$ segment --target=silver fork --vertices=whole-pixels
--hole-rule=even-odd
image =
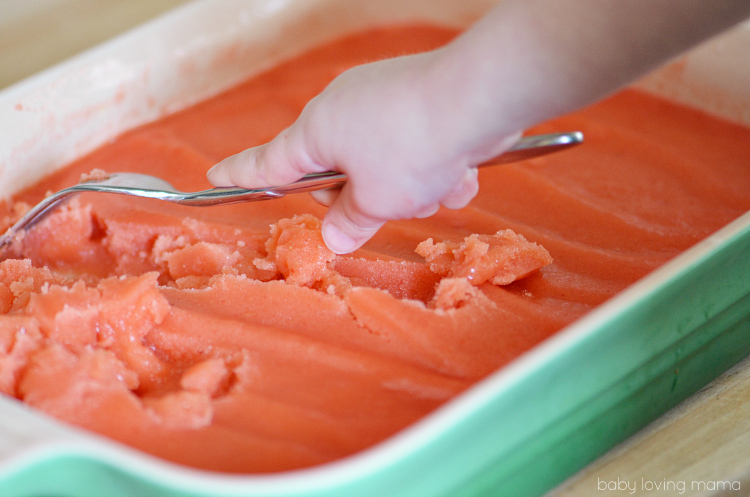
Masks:
[[[104,178],[84,182],[57,192],[47,197],[29,211],[0,237],[0,250],[13,242],[18,233],[32,227],[73,195],[84,192],[109,193],[156,199],[191,206],[206,206],[280,198],[288,194],[306,192],[320,189],[340,187],[346,180],[344,173],[330,172],[310,174],[295,182],[286,185],[255,189],[247,189],[232,187],[215,188],[196,192],[183,192],[176,189],[167,181],[150,175],[124,172],[107,174]],[[510,149],[502,154],[477,166],[482,167],[509,163],[564,149],[583,142],[583,134],[576,131],[523,137]]]

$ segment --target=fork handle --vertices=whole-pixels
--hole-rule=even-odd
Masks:
[[[535,135],[520,138],[511,148],[495,157],[479,164],[478,168],[511,163],[562,150],[581,143],[584,135],[579,131],[570,132]],[[309,174],[297,181],[283,186],[269,188],[264,191],[269,193],[282,195],[305,192],[329,188],[341,187],[346,181],[346,174],[334,171]]]

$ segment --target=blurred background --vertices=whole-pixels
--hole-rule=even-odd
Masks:
[[[5,87],[142,23],[174,7],[187,2],[186,0],[0,0],[0,80],[0,89]]]

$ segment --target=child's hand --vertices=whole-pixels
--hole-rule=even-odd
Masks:
[[[453,209],[465,207],[478,191],[476,168],[471,167],[502,152],[514,143],[519,134],[478,139],[475,133],[467,133],[463,122],[449,108],[453,99],[433,98],[441,90],[430,86],[435,80],[430,75],[439,52],[430,52],[358,66],[342,74],[321,94],[309,102],[296,122],[267,144],[244,151],[221,162],[209,172],[208,178],[214,185],[256,188],[290,183],[309,173],[335,170],[347,174],[348,180],[342,190],[323,190],[312,194],[317,201],[330,206],[323,222],[323,237],[329,248],[338,253],[349,253],[364,244],[388,220],[426,217],[435,213],[440,205]]]
[[[291,183],[308,173],[334,170],[346,173],[349,179],[341,192],[317,192],[315,198],[331,206],[323,222],[323,236],[330,249],[342,254],[362,246],[387,220],[430,216],[438,207],[461,208],[477,193],[476,171],[472,167],[506,150],[519,137],[518,130],[592,103],[695,44],[750,16],[750,0],[661,0],[657,2],[609,0],[504,0],[470,29],[440,50],[363,65],[343,73],[320,95],[309,103],[296,123],[266,145],[247,150],[220,163],[209,172],[209,181],[218,186],[264,187]]]

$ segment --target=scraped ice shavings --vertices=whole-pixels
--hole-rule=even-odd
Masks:
[[[348,281],[332,269],[331,264],[337,257],[324,243],[321,232],[321,221],[309,214],[295,216],[290,219],[282,219],[271,226],[271,235],[265,245],[268,256],[264,259],[257,259],[253,262],[259,269],[270,270],[275,269],[287,282],[295,285],[328,289],[332,287],[341,290],[348,286]]]
[[[419,244],[416,251],[427,260],[432,271],[441,276],[466,278],[472,285],[478,286],[488,281],[496,285],[507,285],[553,262],[549,253],[544,247],[528,241],[521,235],[516,234],[511,230],[500,230],[494,236],[473,234],[458,243],[448,241],[435,244],[431,238]]]
[[[326,247],[322,239],[320,219],[308,214],[282,219],[271,225],[266,241],[251,244],[241,231],[234,230],[235,239],[223,232],[221,242],[197,241],[191,234],[156,235],[150,252],[140,256],[149,271],[139,276],[113,275],[87,282],[67,279],[45,269],[36,269],[29,260],[8,259],[0,263],[0,303],[5,312],[13,311],[19,318],[1,320],[6,355],[0,363],[0,387],[5,391],[72,423],[81,418],[75,406],[87,399],[115,396],[140,415],[142,422],[179,430],[204,428],[212,423],[214,400],[230,393],[236,373],[222,356],[200,355],[175,361],[153,346],[150,339],[170,315],[172,307],[160,290],[161,284],[187,290],[191,288],[209,288],[226,276],[241,276],[260,283],[277,281],[344,299],[347,293],[358,285],[335,269],[340,258]],[[92,207],[74,202],[50,216],[39,228],[41,234],[52,227],[69,247],[83,247],[90,238]],[[439,281],[431,306],[444,311],[461,305],[481,291],[468,283],[468,278],[453,276],[454,270],[436,272],[452,275]],[[110,222],[96,241],[116,259],[120,245],[109,241],[122,227]],[[430,239],[419,246],[434,247],[428,258],[434,262],[437,251],[446,259],[445,244],[433,245]],[[25,252],[45,254],[45,248],[31,246],[40,234],[26,238]],[[62,387],[50,390],[42,385],[54,377]],[[466,252],[464,243],[452,250],[453,257]],[[199,224],[187,223],[195,230],[206,229]],[[493,266],[496,273],[502,270],[497,259]],[[368,285],[377,288],[377,275]],[[386,271],[385,292],[390,284]],[[351,272],[351,264],[339,266]]]
[[[104,180],[109,177],[109,173],[101,169],[97,168],[92,170],[88,173],[81,174],[80,178],[79,183],[84,183],[84,182]]]

